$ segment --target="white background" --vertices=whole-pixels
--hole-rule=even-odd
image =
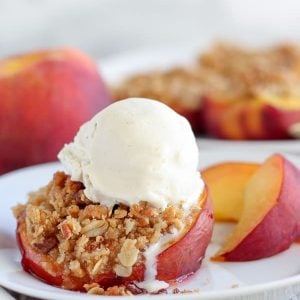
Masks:
[[[78,47],[97,58],[105,57],[125,51],[141,48],[163,46],[167,44],[175,45],[194,42],[201,43],[217,38],[222,39],[228,38],[249,43],[265,43],[292,38],[298,40],[300,36],[300,1],[294,0],[152,0],[0,0],[0,57],[38,48],[45,48],[69,45]]]

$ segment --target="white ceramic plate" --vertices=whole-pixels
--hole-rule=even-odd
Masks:
[[[154,50],[141,50],[134,52],[129,52],[103,60],[99,64],[100,70],[108,84],[114,85],[121,81],[128,76],[142,72],[153,70],[170,68],[179,65],[188,65],[192,63],[203,48],[203,45],[197,45],[187,45],[180,47],[159,48]],[[300,154],[300,140],[280,141],[229,141],[217,139],[200,137],[198,140],[199,147],[205,149],[218,149],[222,148],[237,149],[250,149],[251,151],[254,149],[270,149],[274,151],[283,151]]]
[[[209,257],[217,250],[226,232],[230,231],[233,225],[223,224],[217,224],[212,241],[207,252],[207,256],[200,271],[185,283],[180,285],[179,289],[198,289],[198,292],[188,295],[188,299],[248,299],[269,299],[276,300],[295,299],[300,292],[300,248],[300,244],[294,244],[290,249],[270,258],[246,263],[214,263],[209,261]],[[27,193],[40,187],[48,182],[55,171],[63,168],[57,163],[51,163],[32,167],[19,170],[0,177],[0,199],[1,203],[0,214],[0,285],[24,294],[45,299],[59,299],[64,300],[75,299],[92,299],[94,296],[68,291],[53,287],[42,282],[23,271],[20,264],[20,255],[16,245],[15,236],[16,223],[11,212],[11,207],[18,202],[25,202]],[[202,151],[200,168],[222,161],[235,160],[254,161],[261,162],[270,154],[267,152],[258,152],[252,151],[251,153],[228,151],[219,152],[213,151]],[[163,299],[169,300],[174,299],[187,299],[187,295],[158,295],[149,298],[154,300]],[[288,155],[289,159],[300,166],[300,157]],[[138,300],[145,300],[150,296],[134,296]],[[99,297],[96,299],[117,299],[117,297]],[[120,297],[124,300],[133,299],[130,297]]]

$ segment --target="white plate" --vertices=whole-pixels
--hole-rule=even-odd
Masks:
[[[209,257],[216,251],[226,232],[231,229],[232,225],[224,224],[218,224],[215,228],[213,240],[209,247],[206,258],[200,271],[185,283],[180,285],[179,289],[199,289],[199,292],[188,295],[188,299],[256,299],[271,299],[275,300],[296,299],[296,295],[300,294],[300,244],[294,244],[290,249],[270,258],[244,263],[214,263],[209,261]],[[48,182],[55,171],[63,168],[57,163],[51,163],[22,169],[0,177],[0,197],[1,201],[0,218],[0,285],[21,293],[45,299],[90,299],[94,296],[64,290],[47,285],[23,271],[20,264],[20,255],[16,245],[15,236],[16,223],[11,212],[11,207],[17,203],[26,201],[27,193],[40,187]],[[219,152],[213,151],[202,151],[201,156],[201,168],[220,161],[231,160],[262,161],[270,154],[266,152],[253,152],[249,153],[228,151]],[[187,299],[187,295],[161,295],[150,297],[154,300],[163,299],[169,300],[174,299]],[[289,159],[300,166],[300,157],[288,155]],[[138,300],[149,299],[149,296],[134,296]],[[99,297],[97,299],[117,299],[117,297]],[[133,299],[130,297],[121,297],[125,300]]]
[[[175,46],[177,47],[159,48],[154,50],[148,49],[141,50],[134,52],[129,52],[106,59],[99,63],[100,70],[104,78],[110,85],[114,85],[126,78],[128,76],[151,70],[164,69],[180,65],[187,65],[192,64],[196,57],[205,46],[203,45],[197,45],[185,45],[181,47]],[[270,149],[274,151],[283,151],[300,154],[300,140],[272,141],[229,141],[217,139],[200,137],[198,141],[200,148],[209,149],[231,148],[238,149]]]

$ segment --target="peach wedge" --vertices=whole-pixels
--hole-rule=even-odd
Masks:
[[[275,154],[268,158],[251,178],[246,187],[245,192],[244,207],[240,219],[235,228],[216,255],[212,260],[227,261],[249,261],[269,257],[289,248],[292,243],[300,237],[300,170],[294,165],[280,154]]]
[[[254,163],[234,162],[223,162],[225,163],[220,163],[207,168],[202,171],[202,177],[208,186],[214,207],[214,216],[216,221],[239,221],[242,212],[244,201],[244,193],[247,183],[259,167],[259,164]]]

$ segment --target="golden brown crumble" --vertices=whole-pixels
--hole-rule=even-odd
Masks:
[[[160,101],[172,107],[175,107],[179,110],[192,110],[198,108],[201,100],[201,96],[203,92],[202,78],[202,74],[199,73],[197,69],[177,68],[165,71],[158,71],[141,74],[133,76],[124,81],[122,84],[112,89],[113,96],[115,100],[119,100],[131,97],[141,97],[155,99]]]
[[[169,105],[174,108],[194,108],[198,109],[203,94],[211,94],[227,99],[250,99],[263,97],[288,98],[296,98],[300,96],[300,47],[296,45],[284,44],[264,49],[256,49],[242,48],[228,44],[218,43],[199,56],[199,58],[193,66],[185,68],[175,68],[164,71],[154,71],[130,77],[118,86],[113,88],[113,95],[116,100],[132,97],[146,97],[159,100]]]
[[[174,228],[180,229],[184,226],[189,226],[193,219],[194,214],[198,213],[198,208],[194,208],[189,216],[185,216],[182,207],[178,206],[169,207],[163,211],[154,207],[143,201],[130,207],[123,205],[114,206],[112,209],[93,203],[86,198],[83,192],[84,187],[81,183],[72,181],[69,176],[62,172],[57,172],[47,186],[34,193],[30,193],[27,205],[20,205],[14,208],[15,217],[19,216],[25,212],[25,217],[27,236],[32,246],[51,257],[55,261],[63,266],[65,275],[71,274],[76,277],[81,278],[87,275],[94,279],[98,274],[114,272],[119,276],[124,277],[130,276],[134,265],[142,263],[144,259],[143,253],[149,245],[157,242],[162,235],[173,232]],[[86,288],[89,293],[118,295],[131,293],[123,287],[115,287],[105,290],[96,285],[87,285]]]
[[[276,45],[278,46],[262,49],[253,49],[241,48],[232,45],[219,43],[215,45],[206,52],[200,55],[198,62],[199,70],[206,72],[208,77],[211,76],[210,89],[216,90],[217,93],[226,95],[236,98],[241,97],[245,98],[262,97],[267,96],[291,98],[300,96],[300,47],[296,45],[286,44]]]
[[[124,286],[123,285],[119,286],[115,286],[107,288],[106,290],[100,287],[99,284],[95,283],[91,284],[88,284],[84,285],[84,287],[88,294],[100,295],[119,296],[133,295],[130,290],[129,290]]]

